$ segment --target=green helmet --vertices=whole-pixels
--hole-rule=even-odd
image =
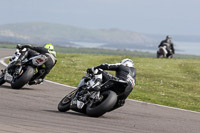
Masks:
[[[48,43],[44,45],[44,48],[48,49],[48,52],[52,54],[56,57],[56,53],[54,49],[54,46],[50,43]]]

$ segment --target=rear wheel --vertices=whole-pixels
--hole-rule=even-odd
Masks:
[[[101,94],[103,97],[102,101],[99,103],[95,103],[91,105],[88,105],[86,108],[86,114],[93,117],[97,117],[101,116],[112,109],[115,105],[117,101],[117,96],[115,92],[109,90],[109,91],[102,92],[102,94]]]
[[[21,88],[30,81],[33,76],[35,72],[35,69],[33,67],[29,66],[25,68],[24,71],[21,76],[15,79],[11,82],[11,87],[14,89],[20,89]]]
[[[173,58],[173,54],[172,54],[167,57],[169,58]]]
[[[58,105],[58,110],[61,112],[65,112],[69,110],[70,110],[70,106],[71,100],[75,93],[76,93],[77,89],[74,90],[68,94],[62,99]]]

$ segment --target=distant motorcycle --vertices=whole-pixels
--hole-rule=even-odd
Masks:
[[[158,48],[157,54],[157,58],[173,58],[173,54],[171,49],[168,53],[167,48],[167,46],[162,46]]]
[[[58,109],[60,112],[64,112],[70,110],[70,109],[74,111],[80,112],[92,117],[97,117],[101,116],[107,112],[113,110],[115,105],[116,105],[118,98],[119,95],[124,92],[128,82],[111,80],[105,81],[105,83],[101,82],[100,87],[101,89],[97,91],[91,91],[90,88],[94,85],[96,80],[98,79],[102,80],[103,76],[102,73],[105,71],[101,70],[97,71],[101,73],[97,75],[87,73],[82,79],[79,84],[77,88],[68,94],[62,99],[58,105]]]
[[[17,49],[15,53],[10,59],[10,61],[8,65],[5,70],[1,70],[2,72],[0,75],[0,85],[4,84],[6,82],[10,83],[12,88],[15,89],[19,89],[21,88],[31,80],[35,73],[37,68],[38,67],[45,63],[47,61],[47,57],[44,55],[40,55],[30,58],[31,59],[26,58],[20,62],[18,60],[21,54],[24,53],[28,52],[27,48],[22,48],[24,49]]]

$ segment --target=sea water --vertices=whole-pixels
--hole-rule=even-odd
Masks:
[[[176,53],[181,54],[196,55],[200,56],[200,42],[172,42],[174,43],[174,47],[176,51]]]

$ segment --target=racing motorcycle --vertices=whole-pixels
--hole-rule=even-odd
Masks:
[[[0,75],[0,85],[4,84],[6,82],[10,83],[12,88],[14,89],[18,89],[22,88],[25,84],[29,83],[32,78],[37,70],[37,67],[41,66],[43,64],[47,61],[47,57],[45,55],[41,55],[35,56],[29,59],[26,57],[22,60],[19,62],[20,55],[23,54],[28,54],[28,49],[26,48],[21,49],[17,48],[15,53],[10,59],[10,61],[7,67],[3,70],[1,70],[2,72]]]
[[[163,46],[159,47],[159,48],[157,52],[157,58],[173,58],[173,56],[172,51],[168,52],[167,50],[167,46]]]
[[[85,76],[82,78],[77,88],[68,94],[59,102],[58,106],[58,110],[61,112],[65,112],[71,109],[71,110],[85,114],[92,117],[99,117],[108,112],[112,111],[117,103],[118,99],[118,96],[124,92],[127,85],[127,82],[123,81],[118,81],[110,79],[110,80],[104,82],[103,70],[99,69],[94,70],[99,72],[95,72],[92,74],[87,72]],[[91,89],[92,87],[93,89],[95,85],[98,85],[100,89],[96,90]],[[97,82],[100,81],[102,82]]]

